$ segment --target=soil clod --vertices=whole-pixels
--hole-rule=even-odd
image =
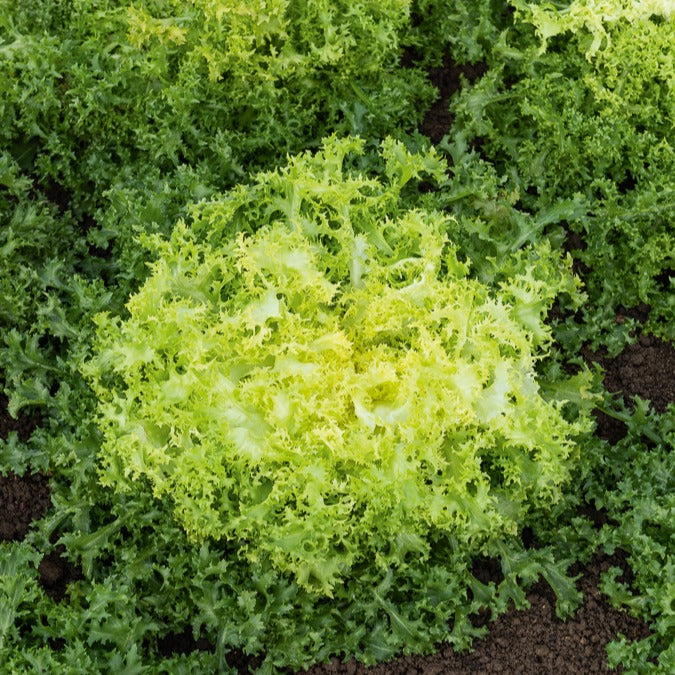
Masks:
[[[31,522],[42,517],[51,505],[50,494],[47,478],[39,473],[22,477],[10,473],[6,476],[0,476],[0,541],[23,540],[30,527]]]

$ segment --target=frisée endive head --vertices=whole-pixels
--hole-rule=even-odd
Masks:
[[[236,540],[241,554],[254,561],[264,556],[307,588],[324,594],[359,561],[372,556],[380,565],[401,565],[399,540],[413,542],[416,555],[426,556],[431,533],[449,533],[477,550],[489,539],[513,532],[530,505],[555,501],[575,455],[572,436],[584,427],[584,420],[566,421],[560,403],[543,398],[534,368],[550,337],[543,318],[554,297],[571,283],[569,272],[549,247],[539,248],[538,269],[526,265],[496,289],[470,277],[470,263],[460,260],[449,236],[453,223],[440,212],[399,208],[398,192],[417,172],[440,170],[434,155],[411,155],[393,141],[383,145],[387,179],[366,179],[344,168],[345,153],[361,151],[359,142],[330,139],[320,154],[299,156],[280,172],[260,175],[254,184],[196,210],[192,224],[179,223],[168,241],[154,240],[158,255],[146,284],[129,301],[127,319],[99,316],[97,353],[86,368],[100,401],[99,424],[104,436],[101,481],[121,491],[144,477],[158,498],[168,494],[175,504],[175,516],[191,537]],[[248,201],[256,202],[255,214],[267,217],[250,224],[250,231],[232,232],[233,214]]]

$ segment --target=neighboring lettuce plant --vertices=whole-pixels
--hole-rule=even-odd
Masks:
[[[121,167],[135,166],[140,175],[150,166],[169,172],[181,166],[208,168],[222,186],[244,178],[255,167],[268,166],[290,152],[305,149],[333,131],[350,131],[378,138],[398,127],[413,130],[434,93],[421,70],[400,68],[401,41],[410,24],[410,0],[364,0],[358,3],[330,0],[176,0],[128,2],[76,0],[72,2],[0,0],[0,65],[5,75],[0,82],[0,139],[25,171],[45,184],[55,183],[69,191],[75,209],[91,208],[92,201],[114,182]]]
[[[396,141],[383,143],[386,180],[368,179],[349,167],[362,143],[331,139],[317,156],[301,155],[281,171],[259,175],[254,183],[194,209],[192,224],[179,223],[169,239],[147,238],[158,256],[148,280],[129,301],[125,317],[99,316],[95,355],[85,369],[99,398],[99,425],[103,434],[101,482],[121,492],[152,490],[157,499],[168,497],[189,538],[234,541],[239,555],[254,565],[264,559],[308,590],[330,595],[357,564],[384,569],[405,566],[410,556],[424,560],[439,542],[458,542],[469,553],[487,552],[491,544],[517,533],[529,510],[555,503],[577,457],[573,436],[590,428],[588,418],[565,419],[562,402],[543,397],[535,370],[551,339],[544,317],[558,293],[579,294],[567,265],[546,246],[508,262],[512,275],[493,289],[470,277],[470,262],[461,262],[452,239],[453,220],[437,212],[406,209],[400,195],[408,181],[424,171],[441,178],[444,165],[432,154],[411,155]]]
[[[569,242],[576,258],[588,267],[585,277],[590,304],[582,311],[585,327],[570,323],[566,335],[577,342],[566,345],[574,352],[585,338],[596,348],[604,342],[611,352],[619,351],[634,323],[615,319],[643,303],[651,308],[647,329],[669,340],[674,338],[675,312],[671,281],[675,264],[673,231],[675,155],[671,123],[675,112],[675,71],[670,53],[675,39],[675,20],[670,3],[648,0],[629,2],[622,0],[578,0],[559,10],[550,5],[511,0],[516,9],[514,25],[496,42],[489,59],[490,69],[486,77],[462,91],[454,103],[455,132],[468,147],[478,147],[484,160],[493,164],[498,175],[503,176],[505,190],[517,196],[519,209],[534,213],[568,203],[567,228],[583,237],[583,251],[576,240]]]
[[[588,480],[587,493],[598,508],[605,509],[609,521],[596,536],[605,550],[612,554],[617,549],[628,553],[628,563],[632,572],[630,581],[626,580],[621,569],[612,566],[601,579],[601,588],[614,605],[644,619],[650,626],[650,634],[645,640],[630,642],[621,636],[607,647],[610,665],[634,672],[644,672],[646,663],[651,672],[673,672],[675,668],[675,508],[675,405],[671,404],[659,416],[648,402],[635,397],[633,411],[623,410],[629,433],[611,448],[601,448],[593,458],[598,468]]]

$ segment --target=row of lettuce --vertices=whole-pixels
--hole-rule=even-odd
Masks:
[[[38,409],[43,422],[24,443],[14,433],[0,441],[0,472],[48,472],[53,506],[22,542],[0,543],[0,671],[5,672],[227,672],[231,650],[259,657],[261,671],[305,667],[334,655],[378,663],[402,652],[427,652],[443,640],[462,650],[487,629],[471,624],[476,612],[524,607],[526,586],[542,575],[557,592],[559,616],[567,616],[581,602],[568,568],[598,551],[626,551],[634,577],[629,587],[612,568],[601,583],[612,602],[649,622],[651,637],[631,645],[620,639],[608,648],[609,662],[637,672],[675,670],[673,405],[657,412],[647,401],[612,399],[579,356],[582,345],[616,356],[640,329],[672,343],[674,240],[675,18],[666,0],[578,0],[553,4],[516,0],[363,0],[357,3],[322,0],[75,2],[0,0],[0,326],[0,377],[13,417]],[[480,64],[486,75],[462,87],[449,102],[453,126],[435,149],[416,129],[437,94],[426,73],[448,54],[456,64]],[[44,593],[37,570],[41,557],[57,549],[83,571],[60,604]],[[214,649],[164,656],[158,647],[165,637],[186,632],[208,639]],[[599,408],[626,423],[627,436],[613,445],[594,436],[592,411]],[[504,579],[484,584],[473,574],[476,559],[499,559]],[[605,512],[609,522],[597,530],[581,510],[590,505]],[[534,533],[534,547],[521,542],[525,528]]]

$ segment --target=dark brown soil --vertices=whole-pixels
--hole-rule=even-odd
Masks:
[[[586,354],[588,360],[597,361],[605,370],[604,384],[610,392],[622,394],[626,397],[638,396],[651,401],[656,411],[662,413],[671,402],[675,401],[675,349],[672,344],[664,342],[653,336],[641,335],[635,343],[626,347],[615,359],[609,359],[603,354]]]
[[[663,413],[669,404],[675,401],[675,349],[672,344],[664,342],[653,336],[641,335],[635,343],[626,347],[616,358],[610,360],[605,353],[594,353],[587,349],[581,350],[588,363],[598,363],[605,371],[604,384],[609,391],[622,396],[628,407],[633,408],[633,397],[637,396],[650,401],[657,412]],[[625,423],[597,410],[595,414],[598,426],[596,432],[599,437],[613,444],[623,439],[628,431]],[[617,318],[621,320],[624,315],[620,314]]]
[[[82,572],[80,568],[73,564],[63,557],[65,550],[63,547],[57,547],[57,550],[49,553],[43,557],[38,567],[39,581],[46,594],[59,602],[66,596],[69,583],[82,578]]]
[[[20,477],[11,472],[5,476],[0,475],[0,540],[23,540],[32,521],[41,518],[51,504],[48,480],[44,475],[34,474]],[[8,400],[4,394],[0,394],[0,439],[7,440],[11,432],[17,432],[20,441],[26,442],[41,421],[39,413],[29,415],[20,415],[18,419],[11,418],[7,409]]]
[[[0,540],[22,540],[25,536],[32,521],[42,517],[51,504],[49,487],[47,478],[39,474],[29,475],[21,477],[11,473],[6,476],[0,476]]]
[[[470,83],[483,76],[487,70],[487,65],[483,63],[459,65],[453,62],[450,56],[446,55],[444,62],[440,67],[429,69],[430,82],[439,90],[439,96],[427,113],[419,128],[419,132],[429,137],[434,144],[438,144],[448,132],[453,122],[453,118],[449,111],[449,105],[452,94],[460,90],[462,86],[462,76]]]

